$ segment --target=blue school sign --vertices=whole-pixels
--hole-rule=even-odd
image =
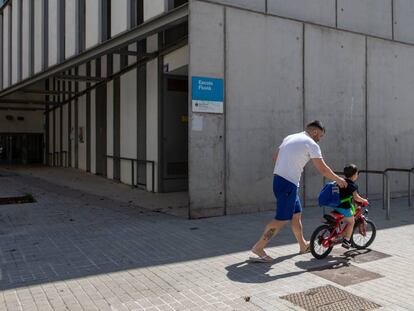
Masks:
[[[192,111],[195,112],[218,113],[223,113],[224,91],[224,83],[223,79],[212,78],[206,77],[192,77]]]

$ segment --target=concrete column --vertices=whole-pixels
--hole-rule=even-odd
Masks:
[[[193,113],[190,103],[189,114],[189,177],[190,217],[195,218],[199,217],[225,215],[225,168],[224,129],[224,114],[207,114]],[[225,42],[224,29],[225,20],[223,7],[193,0],[190,4],[190,20],[189,24],[190,48],[190,82],[192,76],[203,76],[224,79],[225,75],[224,42]]]

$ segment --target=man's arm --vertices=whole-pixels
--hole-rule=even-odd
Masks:
[[[312,158],[312,161],[317,170],[319,171],[321,175],[331,180],[336,181],[338,185],[342,188],[348,187],[347,186],[347,184],[345,180],[334,173],[326,164],[322,158]]]
[[[278,149],[277,147],[272,156],[273,166],[274,166],[277,160],[279,151],[279,147]]]

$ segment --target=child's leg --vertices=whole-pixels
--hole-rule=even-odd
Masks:
[[[346,217],[344,218],[347,224],[347,227],[344,233],[344,238],[349,241],[351,237],[353,231],[354,223],[354,218],[353,216],[351,217]]]

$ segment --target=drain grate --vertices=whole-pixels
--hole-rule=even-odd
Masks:
[[[345,263],[339,263],[341,264],[327,266],[309,270],[307,270],[313,274],[333,282],[343,286],[346,286],[358,284],[367,281],[383,277],[382,275]]]
[[[326,285],[308,290],[303,292],[288,295],[280,297],[280,298],[288,301],[308,311],[364,311],[373,310],[381,307],[380,305],[330,285]]]
[[[13,204],[14,204],[35,203],[36,201],[32,195],[30,194],[26,194],[22,196],[14,196],[0,197],[0,205]]]

